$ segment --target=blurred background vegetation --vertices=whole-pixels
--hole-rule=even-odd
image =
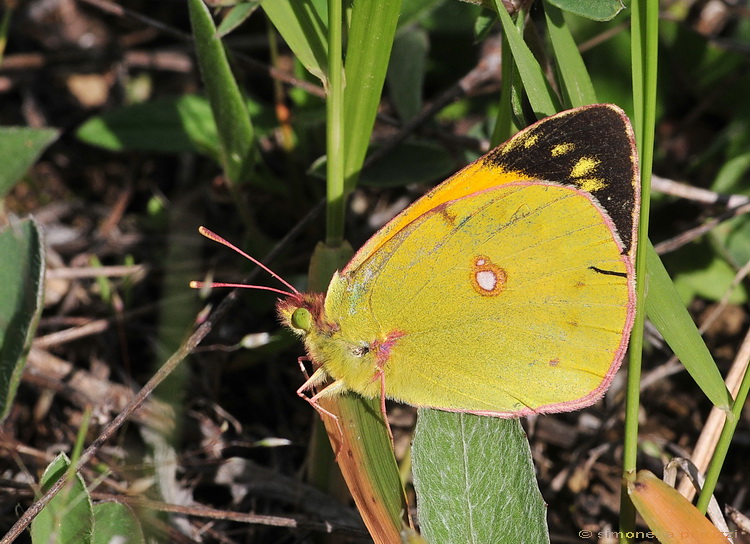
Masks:
[[[33,499],[35,483],[61,450],[70,455],[84,422],[89,443],[201,321],[205,304],[219,301],[187,288],[189,280],[242,281],[254,267],[235,254],[200,237],[196,228],[204,224],[260,259],[278,247],[272,268],[302,289],[311,251],[326,234],[318,203],[324,198],[325,107],[321,82],[303,69],[257,3],[211,5],[252,123],[253,159],[230,184],[219,137],[196,63],[187,4],[182,1],[30,0],[6,5],[0,83],[0,148],[4,225],[32,214],[43,230],[46,255],[43,310],[15,399],[4,389],[6,415],[0,430],[0,529],[9,528]],[[325,519],[355,538],[367,538],[348,502],[336,504],[301,480],[314,413],[293,393],[303,381],[295,360],[302,352],[296,341],[278,329],[272,293],[244,292],[203,343],[117,435],[105,445],[83,473],[94,499],[148,497],[159,514],[150,526],[163,540],[175,542],[307,542]],[[651,237],[722,370],[730,364],[748,327],[747,264],[750,260],[750,225],[745,214],[750,193],[750,10],[744,1],[660,1],[660,53]],[[404,0],[369,157],[347,208],[346,238],[356,247],[426,189],[488,150],[499,102],[499,28],[480,6],[449,0]],[[570,541],[582,529],[618,526],[622,381],[599,404],[586,411],[528,421],[527,430],[549,516],[551,541]],[[641,465],[659,474],[665,459],[692,449],[710,406],[654,334],[645,364]],[[614,102],[633,114],[628,10],[606,23],[565,15],[602,102]],[[717,493],[746,513],[750,427],[742,420]],[[398,459],[407,454],[414,411],[396,404],[390,409]],[[209,509],[273,516],[300,526],[278,528],[265,518],[237,520]],[[526,41],[542,43],[540,10],[531,6]],[[184,514],[165,514],[175,504]],[[411,121],[404,138],[393,139]]]

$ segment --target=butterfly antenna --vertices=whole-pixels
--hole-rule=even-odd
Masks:
[[[228,287],[245,288],[271,291],[288,296],[299,295],[299,291],[289,283],[261,262],[240,249],[222,237],[203,226],[199,226],[199,231],[203,236],[211,240],[219,243],[231,249],[249,260],[287,287],[289,291],[258,285],[233,284],[227,283],[210,283],[215,287]],[[205,282],[192,281],[189,285],[194,288],[201,288],[206,285]]]

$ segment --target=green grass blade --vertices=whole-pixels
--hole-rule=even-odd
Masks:
[[[366,154],[382,93],[402,1],[362,0],[355,3],[348,39],[346,60],[345,123],[346,148],[345,155],[345,180],[347,193],[354,189]]]
[[[556,61],[558,78],[561,85],[561,89],[566,107],[570,108],[597,103],[596,94],[587,70],[576,44],[564,19],[562,10],[557,7],[547,0],[544,8],[549,38]]]
[[[219,135],[221,162],[226,176],[233,185],[250,181],[255,160],[254,132],[243,96],[232,73],[223,44],[219,38],[210,12],[202,0],[188,0],[191,23],[195,40],[196,54]]]
[[[504,419],[426,409],[419,409],[412,454],[415,488],[418,494],[419,520],[423,535],[430,543],[481,543],[500,542],[549,543],[545,503],[538,488],[534,467],[527,439],[518,419]]]
[[[382,2],[375,0],[363,0],[355,5],[351,14],[351,24],[348,35],[345,71],[346,84],[343,95],[343,117],[340,132],[333,136],[329,125],[328,165],[329,173],[327,193],[328,202],[327,219],[327,242],[332,245],[340,243],[343,238],[343,228],[346,202],[349,194],[355,187],[367,150],[383,88],[400,9],[400,1]],[[331,82],[330,88],[328,124],[340,125],[334,114],[339,106],[340,95],[332,93],[334,86]],[[343,157],[343,184],[339,183],[337,175],[332,178],[330,173],[337,174],[339,166],[334,156],[340,153]],[[331,77],[336,68],[331,65]],[[335,62],[337,56],[328,62]]]
[[[325,86],[327,91],[326,108],[326,195],[327,199],[326,218],[326,243],[331,247],[340,247],[344,240],[344,222],[347,198],[347,192],[345,188],[345,156],[349,143],[346,133],[344,82],[343,45],[343,7],[339,0],[329,0],[328,41],[328,62],[330,68]],[[351,85],[357,86],[361,82],[354,80]]]
[[[506,38],[530,103],[538,119],[552,115],[561,110],[559,103],[546,78],[542,69],[513,23],[502,3],[498,0],[493,0]]]
[[[625,483],[635,477],[639,442],[640,388],[645,317],[649,316],[678,356],[685,357],[683,364],[694,366],[692,356],[680,339],[680,331],[670,327],[684,326],[686,331],[696,328],[676,294],[674,286],[649,240],[650,190],[653,155],[656,101],[656,73],[658,54],[658,3],[645,0],[635,0],[631,5],[631,50],[634,108],[633,122],[641,177],[641,203],[638,233],[639,246],[636,257],[636,315],[630,342],[628,367],[623,448],[623,485],[621,491],[620,530],[625,535],[630,535],[635,528],[635,508],[628,496]],[[712,385],[707,385],[717,400],[722,401],[719,387],[727,391],[722,381],[720,387],[715,379],[718,372],[712,373],[708,368],[713,362],[699,335],[687,333],[692,341],[701,343],[696,348],[701,355]],[[620,542],[632,542],[632,537],[623,536]]]
[[[268,17],[297,58],[308,71],[325,83],[328,70],[328,44],[327,40],[328,30],[328,12],[325,0],[297,0],[293,1],[279,0],[265,0],[260,4]]]
[[[520,91],[513,87],[520,87],[520,82],[515,64],[511,62],[503,62],[501,68],[501,89],[498,110],[492,135],[491,142],[492,148],[507,140],[520,129],[514,122],[512,105],[513,101],[513,95]],[[502,51],[502,58],[509,58],[511,55],[509,45],[506,37],[504,36],[501,43]]]
[[[44,280],[44,250],[39,226],[32,220],[25,220],[19,223],[10,225],[0,232],[0,284],[4,287],[0,299],[0,421],[6,417],[10,409],[17,390],[40,315],[43,308]]]
[[[713,456],[706,474],[706,478],[698,500],[696,506],[701,512],[705,513],[707,509],[725,461],[735,432],[738,424],[741,420],[741,416],[750,391],[750,369],[746,368],[742,381],[738,390],[737,396],[733,403],[732,411],[726,419]]]
[[[249,0],[251,1],[241,2],[230,8],[226,15],[220,23],[217,32],[218,38],[223,38],[236,29],[252,15],[259,6],[260,2],[257,0]]]
[[[341,42],[342,17],[339,0],[331,0],[329,7],[327,106],[327,219],[326,244],[317,248],[311,265],[310,288],[324,292],[334,270],[341,268],[352,254],[342,255],[345,207],[347,196],[356,182],[368,145],[381,95],[401,2],[382,2],[367,0],[355,3],[352,7],[345,68],[342,64]],[[379,400],[370,400],[349,394],[321,400],[321,405],[339,418],[340,426],[325,416],[323,420],[334,448],[340,447],[338,462],[349,489],[374,541],[378,543],[398,542],[407,521],[403,519],[407,507],[390,441],[380,414]]]

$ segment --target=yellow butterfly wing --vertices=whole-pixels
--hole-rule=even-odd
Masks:
[[[350,390],[373,397],[383,394],[414,405],[503,416],[576,409],[594,402],[606,389],[624,356],[634,316],[634,257],[639,200],[637,164],[632,129],[625,114],[615,106],[603,104],[566,111],[532,125],[432,190],[388,223],[361,248],[345,268],[334,276],[325,295],[313,293],[288,297],[277,306],[283,322],[303,338],[316,367],[315,384],[330,375],[335,381],[324,394]]]
[[[624,245],[624,252],[633,256],[639,195],[637,162],[633,131],[627,116],[619,107],[609,104],[597,104],[565,111],[535,123],[437,186],[398,215],[365,243],[348,264],[345,270],[354,269],[375,252],[392,236],[420,216],[443,203],[463,197],[478,191],[521,180],[545,180],[577,188],[591,193],[605,209],[612,220]]]
[[[354,373],[352,359],[330,361],[326,369],[348,388],[369,396],[378,396],[380,384],[374,377],[378,367],[384,371],[387,396],[413,405],[496,415],[521,415],[525,413],[570,410],[593,403],[607,387],[624,354],[633,317],[634,292],[632,262],[624,251],[611,219],[587,192],[547,182],[527,181],[503,185],[439,205],[393,235],[361,265],[335,278],[326,296],[325,315],[338,325],[342,345],[368,347],[359,353],[363,372]]]

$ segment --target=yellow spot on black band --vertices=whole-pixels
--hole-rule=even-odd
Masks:
[[[526,149],[528,149],[536,145],[539,139],[539,136],[535,134],[531,134],[526,138],[522,139],[521,142]]]
[[[576,180],[576,184],[581,190],[589,192],[593,192],[598,191],[607,187],[606,181],[602,178],[585,178]]]
[[[601,161],[596,158],[588,156],[583,156],[573,166],[571,170],[571,177],[576,178],[580,178],[591,174],[597,167]]]
[[[571,143],[562,143],[564,144],[559,144],[552,147],[550,152],[552,157],[558,157],[569,153],[575,150],[575,144]]]

